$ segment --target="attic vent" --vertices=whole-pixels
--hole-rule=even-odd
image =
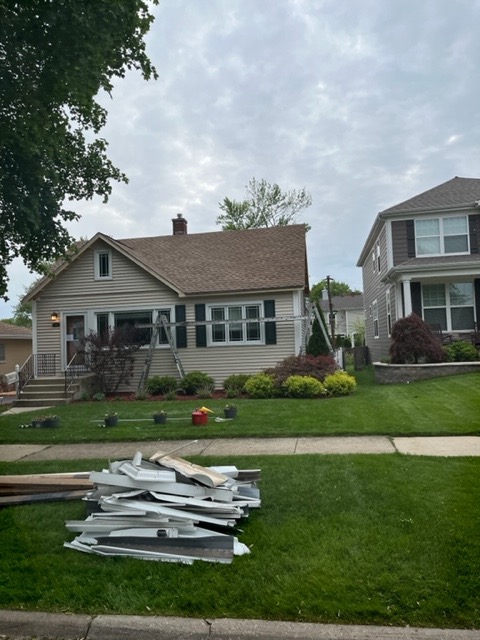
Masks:
[[[172,219],[173,225],[173,235],[187,235],[187,220],[183,218],[182,214],[178,213],[176,218]]]

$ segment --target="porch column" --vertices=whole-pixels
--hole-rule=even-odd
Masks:
[[[404,308],[404,313],[403,317],[406,317],[412,314],[412,299],[411,294],[410,279],[404,279],[402,282],[403,286]]]

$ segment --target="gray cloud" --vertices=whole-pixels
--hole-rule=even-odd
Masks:
[[[69,228],[75,236],[90,236],[99,230],[120,237],[171,233],[171,218],[181,211],[188,219],[190,233],[217,229],[218,204],[226,196],[240,200],[251,177],[278,182],[283,189],[308,188],[314,203],[302,218],[313,227],[308,236],[311,285],[327,274],[361,288],[361,275],[355,264],[376,212],[455,176],[479,177],[480,130],[476,30],[480,15],[480,4],[474,0],[361,0],[202,0],[163,0],[155,10],[156,20],[148,37],[148,51],[159,73],[159,81],[146,83],[134,72],[116,84],[112,99],[103,97],[110,116],[103,134],[110,144],[110,157],[130,178],[129,185],[117,185],[107,206],[98,201],[77,204],[83,219]],[[14,301],[30,278],[16,266],[10,293]]]

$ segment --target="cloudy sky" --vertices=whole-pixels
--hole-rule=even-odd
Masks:
[[[109,142],[110,159],[130,177],[129,185],[116,185],[107,205],[94,201],[76,205],[82,220],[68,227],[75,237],[91,236],[99,230],[116,238],[171,234],[171,220],[179,211],[187,218],[189,233],[220,230],[216,223],[222,198],[243,199],[245,187],[252,177],[278,183],[283,190],[307,188],[314,202],[298,219],[312,226],[307,238],[311,286],[328,275],[362,289],[361,273],[355,264],[377,212],[456,176],[480,177],[480,100],[478,28],[480,23],[480,0],[162,0],[154,10],[156,19],[148,37],[147,50],[159,74],[159,80],[146,82],[134,71],[117,83],[112,98],[104,99],[110,115],[103,135]],[[14,303],[34,277],[17,263],[11,268],[10,304]],[[11,316],[9,304],[0,304],[0,317]]]

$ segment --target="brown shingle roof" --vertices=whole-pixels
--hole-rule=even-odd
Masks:
[[[26,338],[24,339],[32,338],[32,330],[28,328],[23,327],[0,321],[0,337],[3,338]]]
[[[439,208],[439,209],[459,206],[464,205],[469,205],[473,206],[480,198],[480,179],[476,178],[468,178],[456,177],[450,180],[396,205],[386,209],[380,213],[390,213],[428,210]]]
[[[284,226],[236,231],[224,231],[195,234],[123,239],[113,241],[125,252],[147,267],[151,271],[174,286],[185,294],[193,294],[300,288],[308,286],[306,259],[305,225]]]

